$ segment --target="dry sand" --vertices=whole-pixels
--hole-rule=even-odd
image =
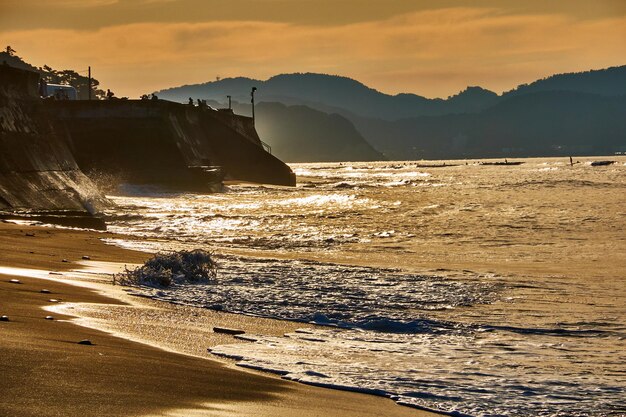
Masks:
[[[156,333],[177,335],[173,339],[180,340],[179,327],[186,327],[187,338],[196,328],[214,325],[235,325],[252,331],[274,333],[288,331],[301,326],[291,323],[204,312],[185,323],[186,312],[164,304],[147,301],[133,304],[134,313],[127,315],[123,301],[103,295],[95,290],[59,282],[34,278],[20,278],[21,284],[10,283],[11,276],[0,275],[0,315],[9,315],[10,322],[0,322],[0,416],[269,416],[425,416],[434,414],[395,405],[390,399],[360,394],[312,387],[234,368],[232,364],[180,354],[115,336],[109,333],[77,325],[70,315],[54,314],[55,320],[44,320],[49,313],[42,308],[51,305],[50,298],[71,303],[110,304],[108,320],[119,311],[118,321],[131,326],[141,318],[144,322],[138,325],[147,337]],[[82,256],[87,255],[93,260],[135,263],[143,261],[147,255],[106,245],[98,239],[109,234],[0,223],[0,266],[7,266],[62,271],[75,268]],[[182,343],[191,347],[191,354],[204,355],[202,345],[224,343],[226,336],[205,336],[200,343]],[[161,311],[156,317],[174,316],[173,320],[156,324],[145,321],[145,317],[155,317],[151,311]],[[166,347],[168,337],[153,337]],[[92,340],[92,346],[77,344],[82,339]],[[81,310],[63,309],[73,315]],[[43,288],[50,290],[51,294],[40,293]]]

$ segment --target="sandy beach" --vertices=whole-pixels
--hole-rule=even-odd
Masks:
[[[282,380],[277,377],[238,369],[231,363],[197,357],[205,354],[200,346],[223,343],[231,336],[210,336],[198,343],[177,340],[180,345],[190,346],[186,354],[174,353],[175,347],[163,349],[76,324],[77,308],[72,315],[47,312],[42,308],[58,304],[48,300],[55,299],[62,303],[84,303],[109,305],[112,312],[121,312],[116,321],[133,325],[133,316],[124,312],[125,301],[109,296],[123,291],[116,287],[105,296],[101,291],[50,280],[0,275],[0,315],[8,315],[9,321],[0,322],[0,374],[0,416],[130,416],[349,416],[425,416],[434,414],[396,405],[389,399],[362,394],[313,387]],[[62,272],[76,268],[84,255],[98,261],[135,263],[143,261],[147,255],[106,245],[99,239],[110,234],[0,223],[0,266],[39,269]],[[256,332],[279,333],[301,327],[296,324],[209,312],[202,320],[215,319],[210,325],[232,325]],[[136,314],[157,309],[169,316],[176,316],[169,305],[148,300],[132,305]],[[164,321],[157,326],[144,327],[145,335],[153,334],[155,341],[164,339],[153,332],[180,335],[180,329],[167,327],[176,320]],[[192,325],[208,327],[206,321],[191,320]],[[90,340],[94,345],[77,344],[84,339]],[[11,278],[19,278],[20,284],[10,283]],[[183,334],[193,334],[191,325]],[[45,320],[47,315],[53,315],[55,320]],[[45,287],[50,293],[40,293]]]

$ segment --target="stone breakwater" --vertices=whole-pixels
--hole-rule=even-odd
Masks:
[[[208,191],[207,184],[216,180],[210,176],[218,169],[221,174],[218,179],[288,186],[295,186],[295,175],[287,165],[265,150],[250,118],[234,114],[226,109],[216,110],[206,106],[197,106],[160,100],[94,100],[90,101],[51,101],[46,103],[46,108],[62,130],[69,131],[74,155],[83,171],[96,180],[100,177],[111,178],[117,183],[159,185],[175,190]]]

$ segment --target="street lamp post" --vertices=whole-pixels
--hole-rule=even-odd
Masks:
[[[252,112],[253,126],[255,123],[255,108],[254,95],[257,90],[257,88],[252,86],[251,95]]]

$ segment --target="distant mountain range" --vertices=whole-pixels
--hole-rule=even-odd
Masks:
[[[377,118],[388,120],[395,120],[408,117],[457,113],[477,112],[497,102],[498,94],[479,87],[470,87],[456,95],[445,99],[430,99],[413,94],[388,95],[374,90],[351,78],[321,74],[307,73],[305,74],[288,74],[278,75],[264,81],[247,78],[230,78],[202,84],[190,85],[163,90],[155,93],[161,97],[176,101],[186,101],[189,97],[206,98],[223,102],[227,95],[240,102],[250,102],[250,91],[253,86],[258,88],[257,101],[276,102],[303,105],[323,111]]]
[[[609,154],[626,151],[626,65],[601,70],[555,75],[523,85],[500,95],[480,87],[469,87],[458,94],[444,99],[430,99],[413,94],[387,95],[346,77],[317,74],[282,74],[263,81],[246,78],[232,78],[201,84],[178,87],[156,92],[159,97],[177,101],[186,101],[189,97],[207,99],[225,106],[227,94],[238,103],[237,111],[249,115],[250,88],[257,87],[256,100],[260,107],[257,120],[260,134],[269,144],[277,144],[281,156],[290,161],[308,161],[325,160],[319,150],[326,149],[328,154],[345,160],[379,158],[380,153],[367,151],[369,144],[388,159],[417,159],[589,155]],[[355,129],[347,128],[343,120],[341,130],[324,118],[330,117],[338,124],[339,116],[352,123]],[[303,148],[310,140],[316,143]],[[368,143],[359,142],[359,135]],[[311,148],[317,148],[317,152],[309,153]]]
[[[515,89],[503,94],[503,98],[525,94],[550,91],[569,91],[592,94],[607,96],[621,96],[626,95],[626,66],[621,66],[598,70],[593,70],[585,72],[560,74],[551,76],[528,84],[522,84]]]
[[[559,74],[519,86],[500,95],[475,85],[445,99],[430,99],[414,94],[387,95],[347,77],[311,73],[281,74],[264,81],[241,77],[171,88],[155,92],[159,98],[186,103],[189,98],[206,100],[215,107],[227,107],[227,96],[231,96],[237,114],[251,115],[250,90],[256,86],[256,125],[261,138],[271,146],[277,157],[289,162],[346,161],[393,159],[434,159],[541,156],[606,155],[626,152],[626,65],[577,73]],[[78,89],[80,98],[88,97],[87,77],[70,70],[57,71],[45,65],[39,68],[32,66],[8,50],[0,53],[0,63],[36,71],[50,83],[71,83]],[[97,88],[98,80],[92,80],[93,97],[102,97],[105,93]]]
[[[437,116],[409,118],[393,122],[369,118],[354,120],[356,127],[367,134],[368,141],[390,159],[444,159],[467,158],[590,155],[606,155],[626,151],[626,96],[609,97],[568,91],[547,91],[522,95],[505,100],[477,114],[454,114]]]

